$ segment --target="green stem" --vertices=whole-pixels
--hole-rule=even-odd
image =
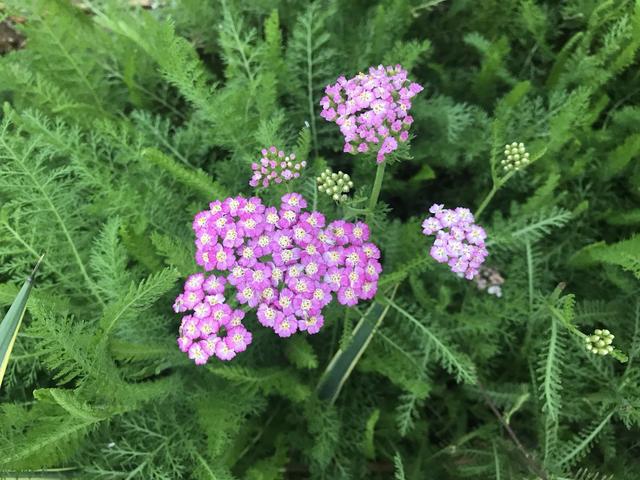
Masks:
[[[484,199],[474,214],[476,219],[478,219],[482,213],[497,191],[498,191],[499,187],[494,183],[491,190]]]
[[[386,162],[381,162],[383,163],[379,163],[377,169],[373,187],[369,201],[368,213],[367,218],[367,222],[369,223],[374,212],[377,204],[381,189],[385,170]]]
[[[529,307],[529,315],[531,316],[533,312],[533,306],[534,284],[533,259],[531,243],[528,239],[525,245],[526,250],[526,254],[528,277],[528,285]]]

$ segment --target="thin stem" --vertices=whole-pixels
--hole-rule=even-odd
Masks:
[[[494,183],[491,190],[484,199],[476,211],[475,214],[476,219],[480,217],[481,214],[487,206],[497,191],[498,191],[499,187]]]
[[[311,27],[310,24],[306,34],[306,40],[307,46],[306,50],[307,54],[307,96],[309,107],[310,122],[312,133],[314,155],[318,156],[318,143],[316,127],[314,103],[313,86],[313,78],[312,35]]]
[[[236,45],[236,51],[240,54],[243,66],[246,72],[248,78],[251,84],[253,84],[255,77],[252,71],[250,63],[245,51],[244,47],[240,38],[240,34],[235,23],[235,20],[232,15],[228,8],[225,0],[223,0],[222,3],[225,17],[228,17],[230,28],[230,32]]]
[[[515,432],[504,419],[493,402],[488,395],[479,381],[477,386],[483,398],[489,407],[501,424],[506,430],[518,449],[525,459],[530,469],[543,480],[548,480],[549,478],[543,468],[538,464],[534,458],[524,447],[517,436]]]
[[[534,280],[532,248],[531,243],[528,239],[525,244],[526,250],[526,254],[528,277],[528,284],[529,306],[529,314],[531,315],[533,311]]]
[[[314,179],[313,198],[312,210],[315,211],[317,210],[318,194],[318,186],[316,181]]]
[[[372,217],[376,207],[380,193],[382,185],[386,163],[384,161],[381,163],[379,163],[376,171],[376,175],[370,198],[369,203],[367,218],[368,224]]]

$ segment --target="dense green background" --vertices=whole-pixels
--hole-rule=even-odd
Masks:
[[[638,479],[640,404],[640,235],[640,132],[640,2],[617,0],[385,0],[381,1],[205,0],[161,0],[149,11],[123,1],[5,0],[1,11],[0,80],[0,309],[9,305],[40,252],[48,253],[0,393],[0,473],[45,469],[44,478],[236,479],[573,479]],[[174,346],[179,318],[169,308],[183,278],[194,270],[191,217],[212,199],[249,191],[250,164],[262,146],[273,144],[308,155],[310,166],[296,188],[314,196],[314,175],[328,166],[351,173],[358,199],[368,197],[375,172],[374,163],[342,153],[338,129],[317,116],[323,87],[341,74],[349,76],[376,64],[402,64],[425,89],[415,101],[410,155],[388,168],[373,233],[384,254],[383,293],[398,287],[393,305],[334,406],[317,399],[313,391],[336,349],[346,345],[363,309],[330,308],[323,332],[284,341],[256,327],[253,346],[231,363],[197,368]],[[432,202],[476,208],[491,187],[491,163],[499,160],[504,143],[521,140],[540,159],[499,191],[479,221],[489,229],[489,264],[505,277],[502,299],[490,296],[431,261],[419,224]],[[573,327],[587,334],[597,327],[610,328],[629,362],[589,354]],[[319,197],[319,208],[333,218],[343,214],[328,198]],[[509,425],[522,444],[519,448],[497,417]],[[5,40],[16,29],[25,41]]]

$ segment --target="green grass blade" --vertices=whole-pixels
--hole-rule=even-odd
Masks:
[[[358,323],[353,331],[351,340],[348,345],[344,350],[340,349],[334,356],[321,378],[316,389],[318,397],[323,400],[326,400],[333,404],[337,398],[341,389],[370,342],[376,330],[386,315],[390,307],[389,305],[384,306],[376,302],[372,304]]]
[[[44,256],[41,256],[32,273],[27,279],[12,304],[4,318],[0,324],[0,386],[1,386],[11,353],[23,318],[26,311],[26,306],[36,272]]]

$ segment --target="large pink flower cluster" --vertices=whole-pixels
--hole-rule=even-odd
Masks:
[[[424,88],[420,85],[409,81],[407,72],[399,65],[385,67],[381,65],[377,67],[370,67],[368,74],[361,73],[348,80],[343,76],[339,77],[336,84],[327,86],[325,90],[326,95],[321,99],[320,103],[323,109],[320,115],[328,121],[338,124],[345,140],[344,151],[349,153],[373,151],[377,153],[377,163],[384,162],[386,155],[398,149],[398,142],[405,142],[409,138],[408,130],[414,119],[409,115],[412,98]]]
[[[488,252],[485,246],[486,232],[481,226],[475,224],[473,215],[469,209],[460,207],[453,209],[444,209],[443,205],[433,204],[429,210],[433,215],[426,218],[422,224],[424,235],[437,235],[429,254],[437,261],[441,263],[447,263],[453,272],[470,280],[474,278],[479,272],[480,267],[487,257]]]
[[[308,202],[299,194],[290,193],[283,196],[280,208],[266,207],[259,198],[234,197],[210,203],[210,208],[196,215],[193,224],[196,235],[196,260],[210,276],[198,272],[187,279],[183,292],[177,298],[173,307],[176,312],[193,311],[183,319],[178,341],[180,348],[200,365],[214,355],[222,360],[229,360],[251,343],[252,336],[242,324],[243,311],[230,307],[231,296],[246,309],[256,309],[258,321],[264,326],[273,329],[280,337],[287,337],[298,331],[316,334],[324,324],[322,309],[332,300],[334,292],[341,304],[349,306],[374,297],[381,268],[379,261],[380,251],[369,239],[369,229],[366,224],[335,221],[325,226],[325,217],[319,212],[304,212]]]

